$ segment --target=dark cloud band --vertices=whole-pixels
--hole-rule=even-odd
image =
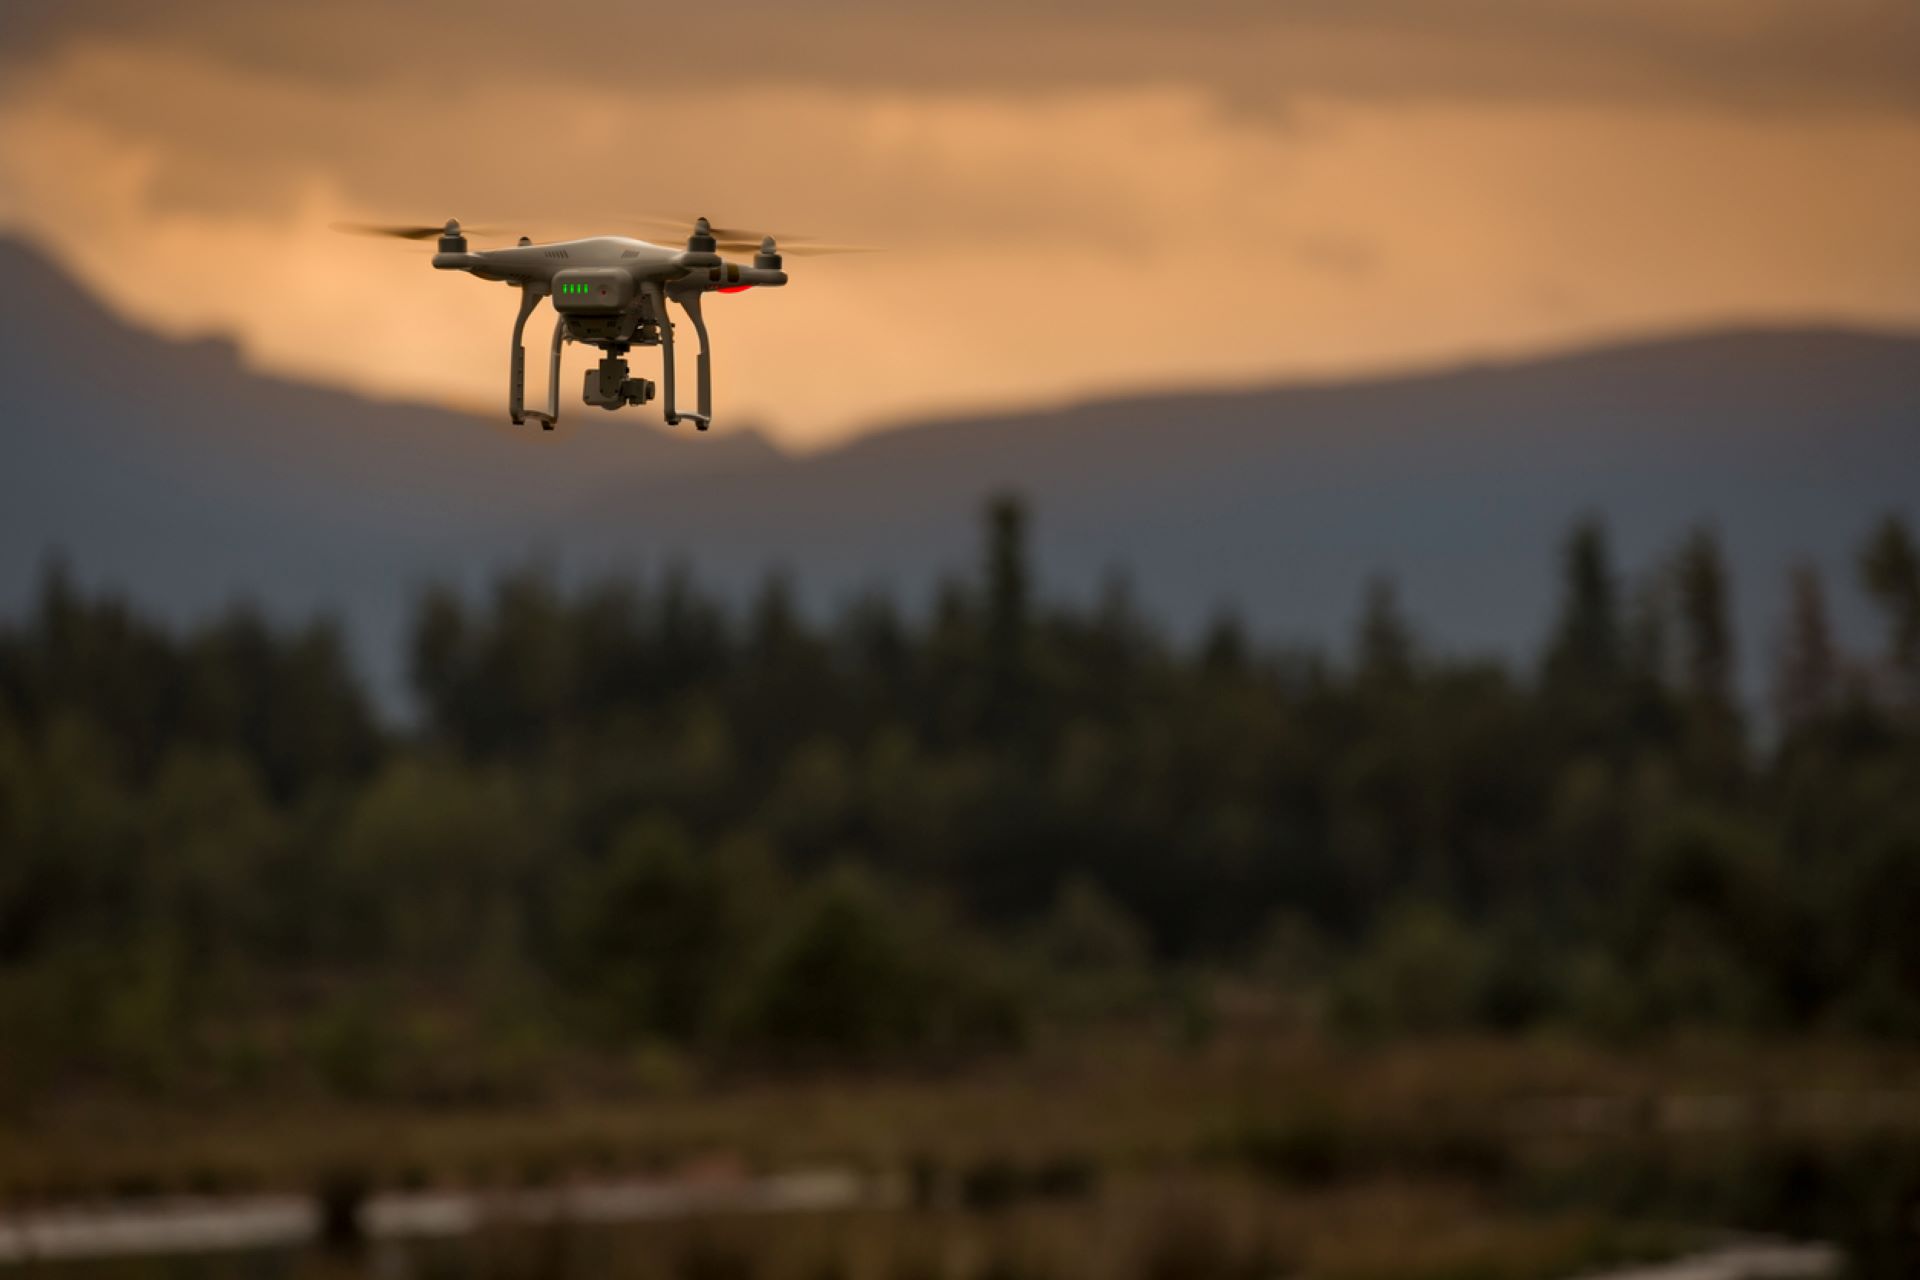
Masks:
[[[1297,95],[1374,98],[1527,98],[1720,104],[1732,108],[1866,108],[1920,113],[1920,7],[1911,0],[1305,0],[979,0],[962,7],[932,0],[724,0],[672,8],[564,3],[533,6],[502,0],[396,5],[383,0],[339,0],[324,6],[270,6],[251,0],[180,0],[162,5],[121,0],[14,0],[0,7],[0,56],[17,62],[49,58],[66,46],[101,42],[172,47],[254,69],[344,82],[405,75],[447,85],[482,77],[576,74],[685,87],[695,83],[771,82],[892,89],[992,89],[1181,83],[1209,87],[1236,104],[1272,110]]]

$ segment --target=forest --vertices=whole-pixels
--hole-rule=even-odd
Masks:
[[[1734,636],[1729,568],[1710,528],[1688,533],[1658,565],[1623,571],[1599,522],[1581,521],[1540,562],[1561,584],[1538,658],[1524,664],[1436,652],[1381,579],[1362,592],[1350,646],[1336,654],[1270,644],[1226,614],[1189,642],[1145,616],[1119,578],[1094,602],[1063,604],[1037,590],[1023,503],[1005,495],[985,505],[979,563],[913,610],[875,593],[816,617],[780,575],[739,608],[683,570],[574,584],[536,567],[502,574],[482,598],[423,588],[409,633],[413,713],[397,718],[374,705],[333,621],[287,626],[244,606],[195,626],[170,626],[50,562],[34,607],[0,631],[0,1091],[14,1110],[62,1093],[194,1098],[268,1093],[433,1103],[523,1098],[600,1073],[773,1073],[945,1065],[1093,1026],[1156,1018],[1200,1038],[1233,1010],[1355,1041],[1547,1029],[1612,1045],[1686,1032],[1920,1041],[1920,569],[1913,531],[1896,515],[1864,526],[1850,581],[1798,569],[1776,635]],[[1885,628],[1875,652],[1843,653],[1827,623],[1827,592],[1864,592]],[[1738,682],[1736,646],[1751,645],[1765,690]]]

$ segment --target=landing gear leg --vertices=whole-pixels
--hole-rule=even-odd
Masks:
[[[552,430],[558,418],[558,385],[562,344],[565,334],[565,317],[557,317],[552,342],[547,409],[543,411],[524,409],[525,372],[524,329],[527,319],[546,293],[544,287],[528,285],[522,287],[522,299],[513,330],[511,346],[509,404],[510,421],[519,426],[530,418],[539,422],[544,430]]]
[[[675,363],[672,322],[668,314],[665,290],[657,283],[649,282],[645,287],[658,322],[663,361],[662,387],[664,396],[664,416],[668,425],[676,425],[683,418],[693,421],[699,430],[706,430],[711,422],[711,387],[708,337],[700,306],[700,296],[697,292],[683,302],[698,335],[700,346],[697,361],[697,412],[677,411],[675,395]]]
[[[702,295],[695,292],[682,301],[699,339],[699,350],[697,358],[697,396],[698,412],[693,416],[699,430],[707,430],[711,421],[711,370],[709,340],[701,308]]]

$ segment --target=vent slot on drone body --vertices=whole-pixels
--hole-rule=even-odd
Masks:
[[[569,257],[568,251],[562,249],[547,249],[544,255],[549,258],[565,259]]]

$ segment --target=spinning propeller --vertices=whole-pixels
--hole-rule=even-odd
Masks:
[[[691,226],[696,237],[704,234],[713,240],[717,251],[741,253],[749,252],[764,253],[776,252],[797,256],[818,256],[872,252],[877,251],[871,246],[819,242],[813,237],[762,232],[740,227],[715,225],[705,217],[642,216],[634,220],[641,225],[675,233]]]
[[[490,237],[506,234],[498,229],[479,227],[465,227],[456,222],[429,225],[413,224],[386,224],[343,221],[330,224],[333,230],[349,234],[417,241],[429,240],[451,232],[455,234],[464,233]]]
[[[703,217],[644,216],[634,220],[642,226],[676,232],[691,228],[694,235],[712,239],[714,251],[734,253],[777,253],[805,257],[877,252],[873,246],[823,242],[808,236],[765,233],[742,227],[715,225]],[[349,234],[423,242],[448,234],[465,234],[490,238],[509,234],[497,228],[465,226],[461,224],[399,224],[340,221],[330,224],[333,230]]]

